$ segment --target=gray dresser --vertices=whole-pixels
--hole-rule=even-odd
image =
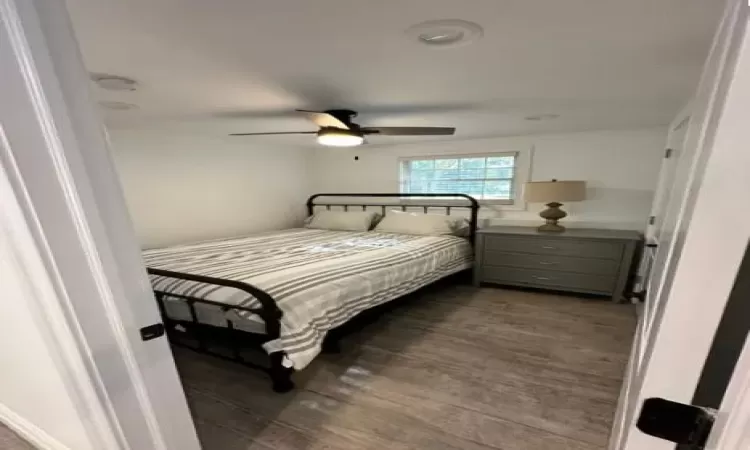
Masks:
[[[539,288],[610,296],[615,301],[621,300],[632,271],[634,255],[642,240],[641,234],[634,231],[587,229],[569,229],[561,233],[539,233],[535,227],[497,226],[478,230],[474,284],[478,286],[483,282],[504,285]]]

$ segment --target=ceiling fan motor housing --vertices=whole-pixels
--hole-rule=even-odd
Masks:
[[[352,110],[344,109],[333,109],[324,111],[327,114],[334,116],[335,118],[348,125],[355,125],[358,129],[358,126],[352,123],[352,119],[358,115],[358,113]]]

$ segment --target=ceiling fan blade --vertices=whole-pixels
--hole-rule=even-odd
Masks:
[[[348,125],[334,116],[330,114],[323,112],[303,110],[298,109],[295,111],[300,112],[305,114],[309,120],[316,124],[317,126],[322,128],[327,127],[339,128],[344,129],[350,129],[349,125]]]
[[[302,131],[300,132],[272,132],[250,133],[232,133],[228,136],[252,136],[273,135],[288,135],[311,134],[318,134],[314,131]]]
[[[451,135],[455,134],[455,127],[365,127],[360,129],[363,134],[371,134],[395,136],[440,135]]]

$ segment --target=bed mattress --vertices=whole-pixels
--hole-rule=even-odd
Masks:
[[[318,354],[327,331],[344,323],[360,312],[404,295],[448,275],[471,267],[473,259],[471,247],[467,239],[453,236],[423,236],[369,232],[349,232],[307,229],[291,229],[268,233],[144,251],[143,256],[148,267],[241,281],[254,285],[272,296],[283,313],[280,338],[265,343],[266,352],[285,351],[285,365],[301,370]],[[158,291],[190,296],[231,305],[260,308],[259,302],[245,292],[233,288],[151,275],[152,286]],[[252,332],[264,332],[264,322],[256,315],[223,311],[218,306],[195,304],[200,322],[217,326],[226,326],[226,319],[231,319],[235,328]],[[166,297],[165,306],[168,317],[178,320],[191,320],[186,302]]]

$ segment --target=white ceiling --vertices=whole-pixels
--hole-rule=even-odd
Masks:
[[[88,70],[131,77],[141,84],[136,92],[96,91],[100,99],[138,104],[138,110],[106,112],[106,119],[111,127],[168,127],[212,133],[315,130],[305,120],[288,113],[296,108],[322,109],[344,107],[361,111],[357,122],[364,125],[457,126],[457,139],[551,132],[666,125],[689,98],[697,82],[724,2],[711,0],[150,0],[67,0]],[[409,40],[403,31],[411,25],[427,20],[456,18],[476,22],[484,28],[484,37],[472,45],[448,49],[433,49]],[[314,145],[310,136],[247,138],[267,143]],[[538,122],[524,121],[526,115],[559,113],[559,119]],[[372,137],[380,143],[408,142],[426,138]]]

